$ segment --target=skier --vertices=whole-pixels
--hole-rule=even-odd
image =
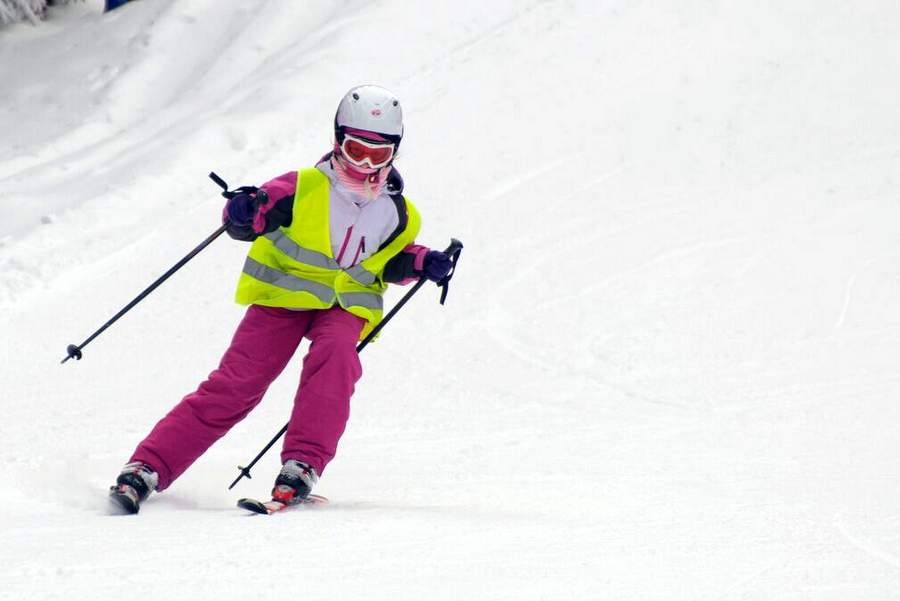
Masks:
[[[415,207],[403,196],[403,181],[393,164],[403,135],[402,109],[392,92],[372,84],[353,87],[340,102],[334,119],[334,148],[313,167],[286,173],[257,188],[249,185],[238,189],[222,211],[231,238],[252,242],[237,288],[236,301],[249,307],[219,365],[199,387],[174,407],[139,445],[111,488],[111,499],[125,510],[134,513],[153,490],[163,491],[218,439],[252,410],[288,362],[304,336],[310,341],[281,454],[282,466],[272,490],[273,499],[289,505],[304,501],[334,455],[349,415],[349,401],[362,370],[354,345],[368,334],[382,318],[382,295],[388,283],[407,283],[423,276],[438,282],[448,274],[453,263],[445,253],[414,244],[421,222]]]

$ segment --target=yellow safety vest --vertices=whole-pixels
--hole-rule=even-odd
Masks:
[[[383,318],[383,294],[388,285],[383,281],[383,271],[388,261],[413,242],[420,229],[420,216],[410,201],[400,195],[393,197],[400,219],[399,232],[374,254],[353,267],[344,269],[334,259],[330,241],[329,217],[330,183],[327,176],[314,167],[298,171],[291,225],[256,238],[251,246],[236,291],[237,303],[299,309],[327,309],[336,305],[366,320],[360,339],[364,338]]]

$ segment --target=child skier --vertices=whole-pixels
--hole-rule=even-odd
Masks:
[[[111,488],[111,498],[126,511],[136,512],[152,490],[163,491],[214,443],[256,406],[273,380],[280,374],[304,337],[310,340],[281,454],[282,466],[272,492],[273,499],[289,504],[304,501],[334,455],[349,414],[349,401],[362,369],[354,346],[382,319],[382,295],[388,283],[405,283],[423,276],[438,282],[449,273],[452,263],[447,254],[413,244],[421,223],[415,207],[402,195],[403,181],[393,164],[403,133],[401,105],[391,91],[367,84],[351,89],[339,103],[334,123],[334,148],[314,167],[284,174],[258,188],[240,187],[226,205],[223,214],[231,238],[252,242],[235,294],[238,303],[250,305],[217,369],[168,413],[141,442]]]

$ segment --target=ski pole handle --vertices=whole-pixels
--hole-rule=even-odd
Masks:
[[[228,194],[228,186],[226,182],[219,176],[216,173],[211,171],[209,174],[209,178],[211,179],[218,185],[223,189],[222,195],[227,198],[231,198],[225,194]]]
[[[437,284],[442,290],[439,304],[444,305],[449,289],[449,284],[455,271],[456,266],[462,251],[464,247],[461,241],[455,238],[451,238],[451,245],[444,251],[451,259],[451,268],[447,275]]]

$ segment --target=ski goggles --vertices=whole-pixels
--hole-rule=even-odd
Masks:
[[[349,134],[345,134],[340,146],[344,158],[353,164],[360,167],[380,168],[385,166],[393,159],[395,147],[393,143],[387,142],[374,142]]]

